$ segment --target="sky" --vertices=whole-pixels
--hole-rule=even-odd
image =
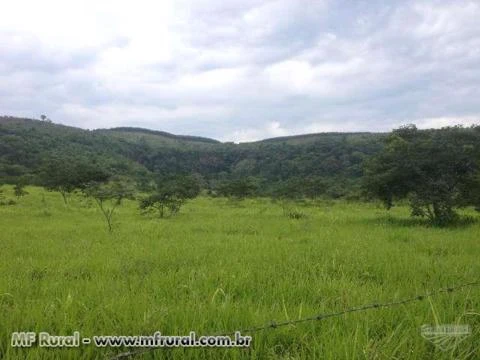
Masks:
[[[468,125],[480,123],[480,1],[451,0],[367,0],[154,0],[125,1],[121,0],[18,0],[12,1],[0,0],[0,114],[36,118],[45,113],[54,122],[88,129],[124,126],[140,127],[238,142],[288,135],[330,131],[388,131],[401,125],[413,123],[424,129],[459,124]]]

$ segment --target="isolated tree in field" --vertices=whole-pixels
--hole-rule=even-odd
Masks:
[[[128,199],[134,199],[134,193],[133,186],[123,179],[115,179],[107,183],[92,182],[85,186],[83,190],[82,190],[86,196],[93,198],[97,204],[106,222],[109,232],[112,232],[113,228],[113,217],[117,208],[121,205],[123,200]]]
[[[443,225],[452,222],[456,217],[455,208],[472,205],[476,205],[475,194],[480,194],[480,183],[478,175],[478,139],[472,132],[460,127],[446,128],[439,130],[418,130],[413,124],[394,131],[387,139],[383,151],[369,161],[365,170],[365,186],[368,193],[382,200],[388,209],[393,206],[395,200],[404,199],[409,199],[412,216],[426,217],[431,223]]]
[[[170,216],[177,214],[180,210],[182,205],[189,199],[195,198],[200,192],[200,186],[196,178],[189,176],[178,176],[166,179],[162,178],[158,179],[156,191],[152,194],[140,201],[139,208],[145,212],[154,211],[158,213],[159,217],[164,218],[168,212]]]
[[[158,212],[159,218],[165,218],[168,209],[170,215],[176,215],[180,210],[181,206],[185,203],[185,199],[180,197],[176,194],[168,190],[161,190],[141,200],[139,205],[140,209],[145,212],[149,212],[153,211]]]
[[[50,191],[56,191],[61,194],[65,204],[67,204],[67,196],[75,190],[78,189],[82,189],[90,182],[102,182],[108,180],[108,174],[98,166],[87,163],[86,161],[73,158],[54,158],[45,162],[40,172],[41,182],[44,187]]]

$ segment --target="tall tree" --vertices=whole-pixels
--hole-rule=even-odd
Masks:
[[[370,194],[382,200],[387,208],[391,208],[397,199],[409,199],[413,216],[427,217],[432,223],[441,224],[447,224],[456,218],[455,208],[476,204],[473,195],[480,193],[480,184],[478,180],[478,152],[479,140],[475,133],[461,127],[446,128],[439,130],[418,130],[413,124],[395,130],[386,140],[384,150],[370,160],[367,164],[365,171],[365,187]]]

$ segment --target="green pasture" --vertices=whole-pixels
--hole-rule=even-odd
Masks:
[[[292,320],[376,302],[384,302],[411,297],[432,290],[480,279],[480,222],[470,221],[452,228],[435,228],[410,219],[408,207],[397,207],[388,212],[379,205],[328,201],[298,203],[287,205],[304,216],[296,220],[286,217],[281,203],[265,199],[232,200],[202,197],[188,202],[177,216],[165,219],[141,215],[136,202],[127,200],[117,211],[113,233],[109,233],[95,203],[75,194],[65,206],[60,194],[29,187],[30,194],[18,200],[16,205],[0,206],[0,359],[103,359],[128,349],[100,349],[90,345],[74,349],[12,348],[10,342],[12,331],[46,331],[52,334],[67,335],[79,330],[82,336],[105,335],[149,335],[158,330],[167,335],[184,335],[193,330],[199,335],[222,333],[278,321]],[[253,346],[248,349],[161,349],[141,355],[139,359],[480,359],[480,287],[472,287],[401,306],[376,309],[253,333]],[[422,324],[469,324],[473,334],[445,351],[440,350],[419,335]],[[3,186],[6,197],[14,200],[12,187]],[[475,217],[475,212],[467,210],[465,214]]]

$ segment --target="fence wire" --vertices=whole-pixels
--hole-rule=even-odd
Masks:
[[[245,333],[253,333],[266,330],[271,330],[287,326],[313,321],[319,321],[348,314],[350,313],[359,312],[375,309],[385,308],[403,305],[424,300],[429,297],[445,293],[451,293],[470,287],[480,286],[480,280],[475,281],[449,287],[442,288],[421,294],[412,297],[399,300],[393,300],[388,302],[378,303],[373,303],[345,309],[341,311],[328,313],[323,313],[299,319],[277,322],[273,321],[267,324],[232,331],[214,334],[211,336],[233,336],[236,332]],[[148,347],[150,348],[139,349],[120,353],[110,358],[113,360],[125,359],[145,353],[160,349],[162,347]]]

